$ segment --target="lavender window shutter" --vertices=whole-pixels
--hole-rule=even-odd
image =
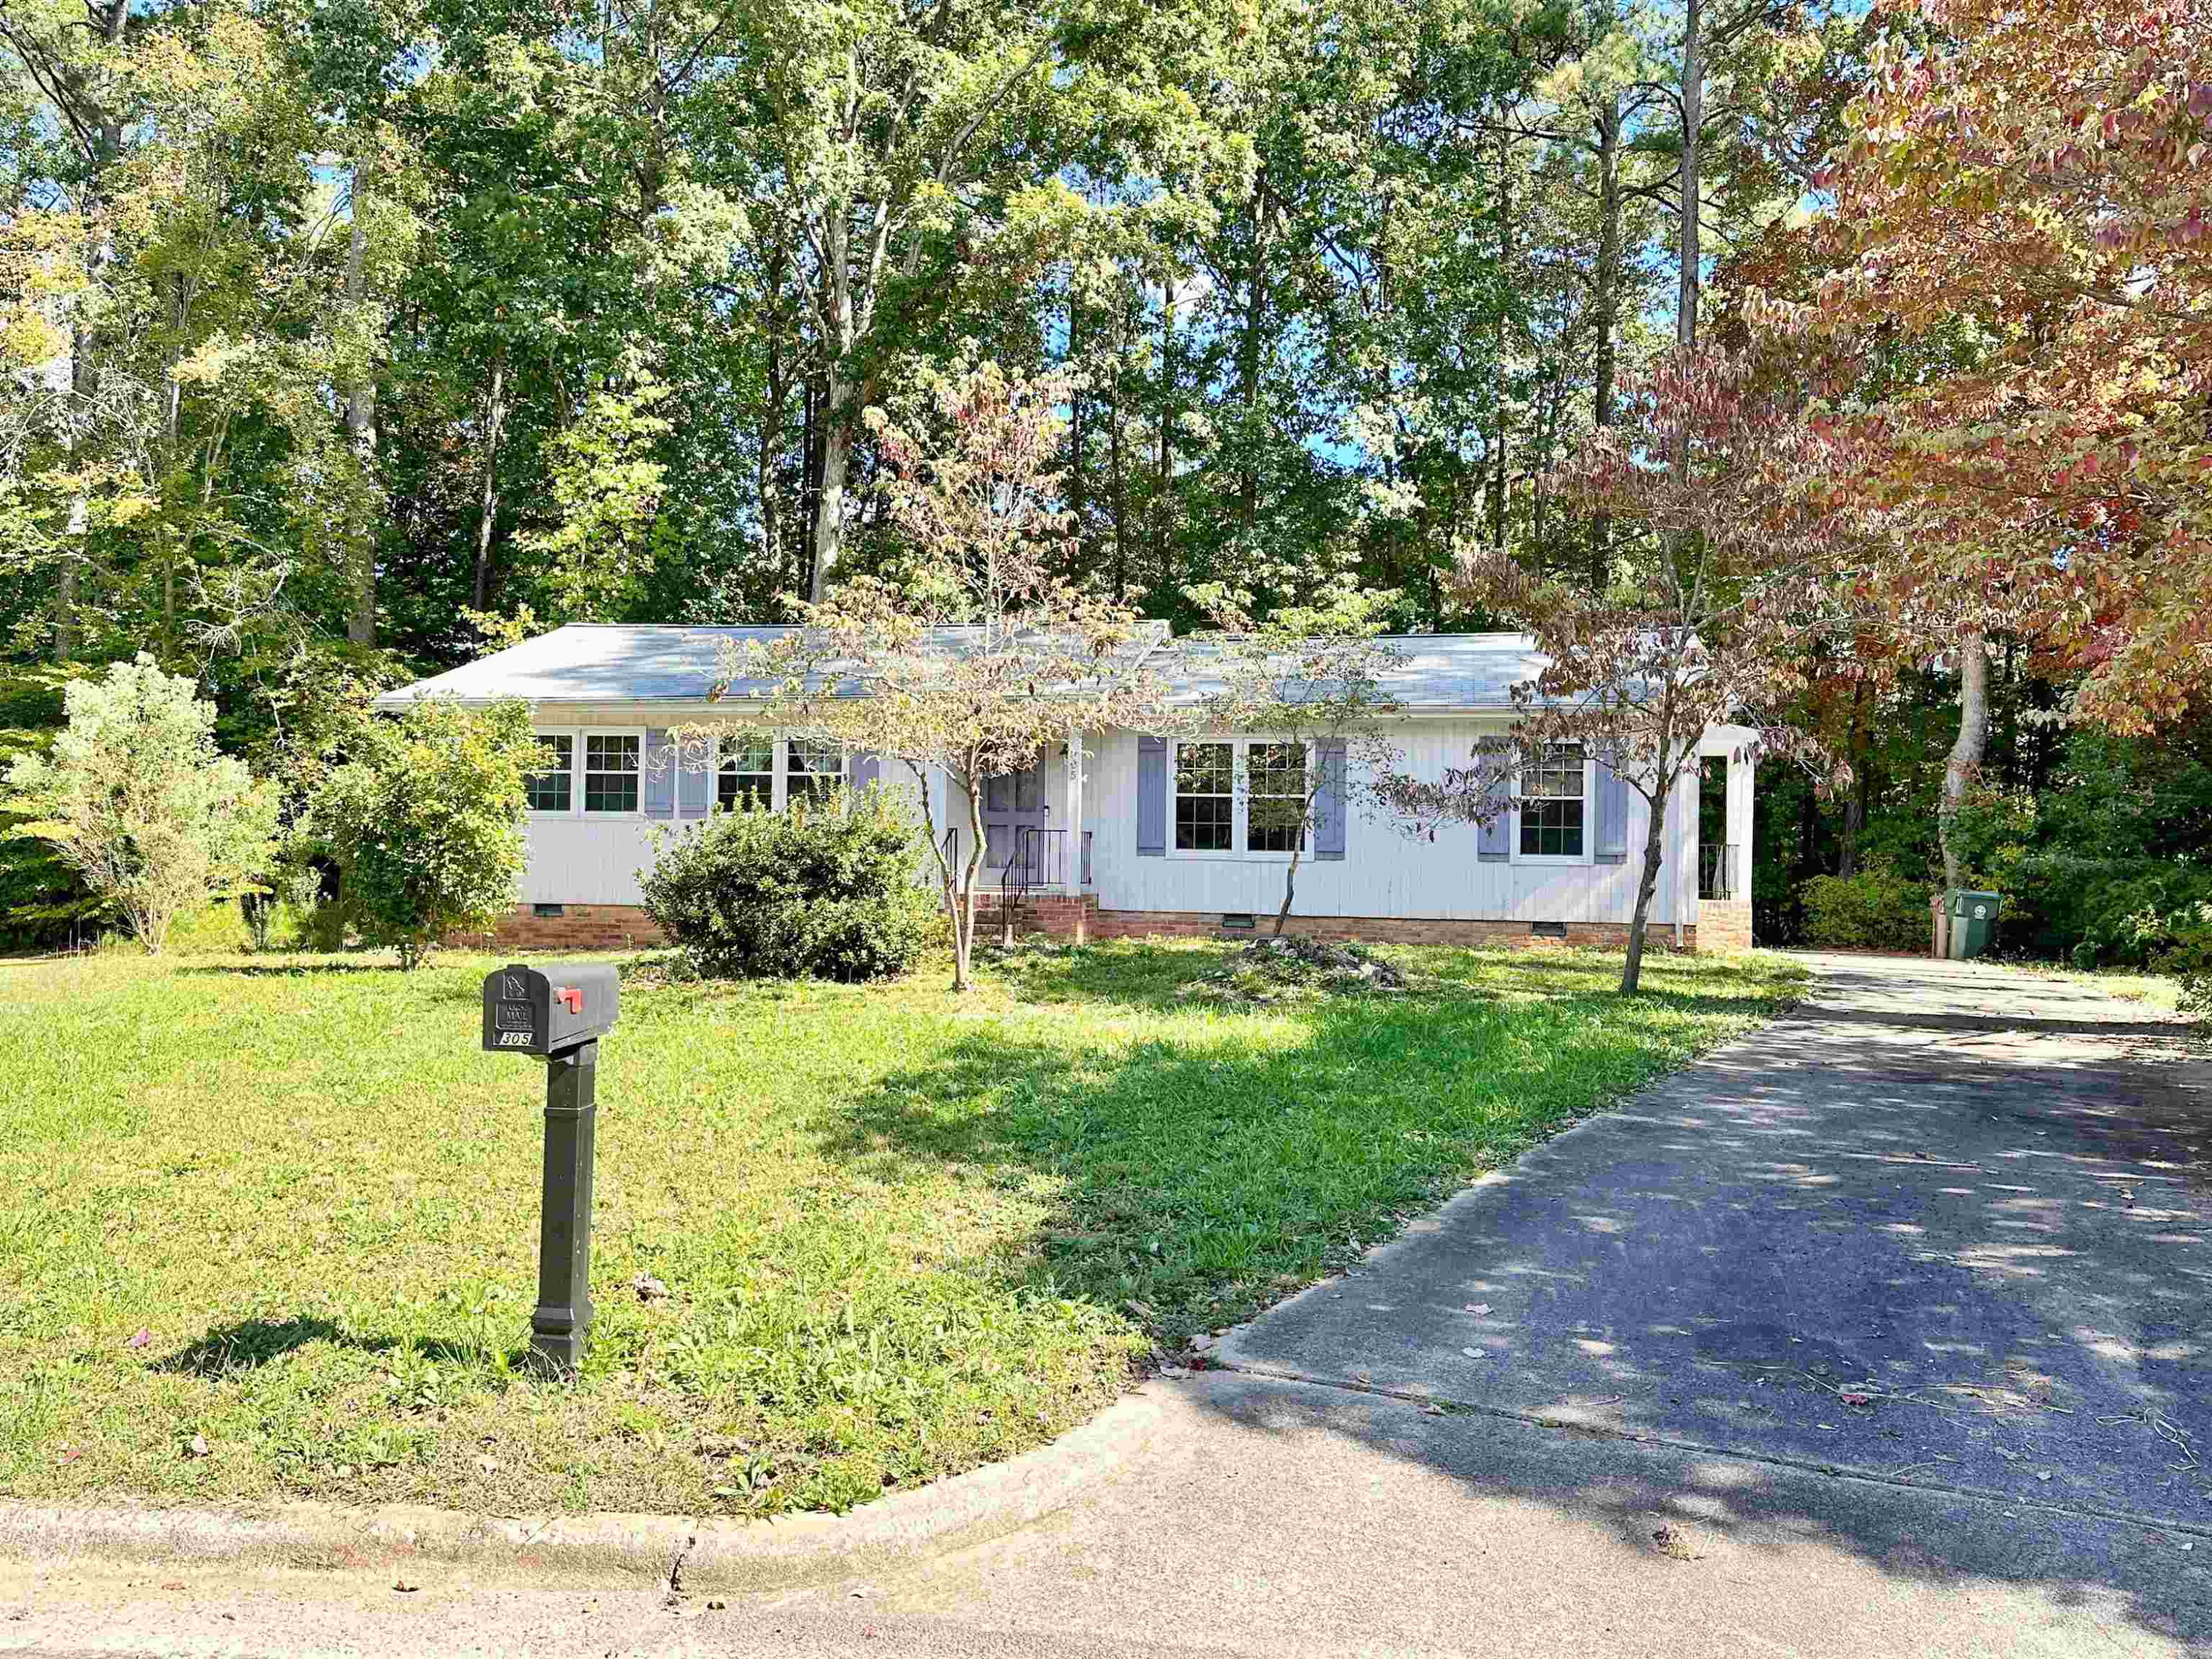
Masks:
[[[647,818],[670,819],[673,815],[678,762],[666,730],[649,727],[645,733],[640,787],[643,813]]]
[[[1164,856],[1167,798],[1167,758],[1165,740],[1157,737],[1139,736],[1138,744],[1137,851],[1139,856]]]
[[[677,745],[672,751],[671,763],[675,768],[677,815],[681,819],[702,819],[708,815],[715,787],[714,742],[711,738],[702,740],[695,738]]]
[[[1625,864],[1627,848],[1628,786],[1602,759],[1595,762],[1596,835],[1595,861],[1603,864]]]
[[[1508,775],[1506,760],[1504,754],[1479,749],[1475,758],[1480,795],[1497,810],[1495,815],[1480,823],[1477,860],[1484,862],[1504,862],[1510,860],[1510,799],[1504,786]]]
[[[1326,741],[1316,744],[1316,754],[1322,778],[1315,799],[1315,858],[1319,860],[1341,860],[1346,858],[1346,744],[1341,741]]]

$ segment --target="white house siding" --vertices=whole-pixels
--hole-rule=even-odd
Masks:
[[[1347,813],[1345,859],[1300,861],[1295,910],[1304,915],[1626,923],[1632,915],[1646,820],[1643,800],[1630,792],[1629,860],[1622,865],[1529,865],[1479,861],[1473,826],[1439,827],[1433,841],[1409,836],[1356,807]],[[1285,861],[1224,857],[1136,856],[1136,735],[1119,731],[1086,738],[1082,826],[1092,834],[1092,890],[1102,909],[1206,913],[1272,913],[1280,902]],[[682,834],[690,825],[625,817],[532,817],[526,828],[529,855],[522,902],[634,906],[642,901],[637,875],[653,859],[653,833]],[[533,722],[538,731],[632,731],[727,720],[726,711],[698,705],[544,705]],[[1401,743],[1409,766],[1425,777],[1467,765],[1479,736],[1505,730],[1504,721],[1409,720]],[[1697,793],[1693,777],[1675,793],[1668,847],[1680,849],[1673,882],[1662,879],[1653,902],[1655,921],[1695,921]],[[1056,747],[1044,763],[1048,826],[1058,827],[1066,815],[1066,761]],[[966,806],[959,791],[934,784],[938,831],[957,825],[967,841]],[[890,766],[884,779],[912,798],[915,785],[904,767]]]
[[[521,902],[591,905],[636,905],[642,902],[638,873],[650,866],[654,855],[654,836],[680,835],[696,827],[699,820],[677,821],[605,815],[532,816],[525,823],[529,857],[522,884]],[[547,705],[540,706],[532,722],[538,732],[630,732],[730,722],[730,712],[711,705]],[[901,765],[885,768],[884,781],[913,798],[913,775]]]
[[[1433,840],[1412,836],[1354,806],[1347,814],[1346,857],[1340,860],[1300,860],[1293,911],[1303,915],[1627,923],[1632,914],[1649,810],[1631,791],[1627,862],[1567,866],[1480,861],[1474,826],[1439,827]],[[1127,732],[1092,738],[1085,796],[1085,826],[1092,830],[1095,889],[1101,909],[1212,913],[1272,913],[1281,903],[1285,860],[1179,856],[1139,857],[1136,851],[1136,737]],[[1446,768],[1466,768],[1480,735],[1507,730],[1504,720],[1419,720],[1406,721],[1401,743],[1406,763],[1417,775],[1440,780]],[[1680,847],[1677,882],[1662,879],[1653,898],[1652,919],[1671,925],[1680,908],[1686,921],[1694,921],[1697,805],[1694,784],[1670,800],[1668,848]]]

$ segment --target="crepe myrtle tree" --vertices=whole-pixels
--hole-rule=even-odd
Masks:
[[[1403,756],[1376,724],[1397,708],[1385,690],[1385,678],[1402,655],[1379,635],[1398,594],[1339,587],[1310,605],[1277,609],[1262,623],[1251,619],[1249,594],[1217,584],[1188,588],[1185,596],[1207,613],[1219,631],[1188,647],[1188,667],[1219,685],[1187,711],[1181,729],[1232,732],[1252,738],[1233,787],[1244,803],[1250,846],[1289,854],[1273,936],[1282,936],[1292,908],[1298,872],[1317,835],[1322,801],[1332,797],[1346,811],[1371,799],[1371,779],[1401,774]]]
[[[1664,860],[1666,811],[1677,784],[1694,773],[1708,726],[1741,722],[1758,728],[1751,749],[1802,763],[1825,793],[1850,778],[1811,735],[1759,713],[1793,707],[1806,689],[1823,639],[1848,628],[1855,572],[1881,555],[1885,523],[1829,481],[1850,475],[1840,433],[1814,422],[1765,386],[1749,357],[1692,347],[1663,356],[1627,386],[1624,422],[1595,431],[1554,477],[1559,498],[1589,514],[1608,514],[1617,532],[1608,588],[1540,577],[1487,549],[1464,562],[1456,582],[1462,599],[1517,618],[1534,635],[1546,666],[1512,690],[1516,717],[1510,741],[1523,768],[1553,744],[1576,744],[1644,801],[1650,811],[1620,990],[1638,992],[1650,908]],[[1416,819],[1489,822],[1514,804],[1502,782],[1504,757],[1492,752],[1435,781],[1401,776],[1383,782],[1395,807]]]
[[[1022,379],[987,361],[944,378],[937,390],[937,431],[922,435],[867,413],[889,470],[887,508],[908,561],[895,574],[851,577],[800,610],[802,626],[775,645],[725,647],[724,680],[767,679],[770,689],[744,702],[748,722],[841,744],[903,767],[917,781],[923,830],[945,900],[954,960],[953,988],[970,986],[977,880],[986,859],[983,804],[988,782],[1036,766],[1052,746],[1068,742],[1071,764],[1080,764],[1079,732],[1111,726],[1156,731],[1175,718],[1155,656],[1162,636],[1116,596],[1083,586],[1063,574],[1078,562],[1053,458],[1060,449],[1071,386],[1063,375]],[[942,782],[946,811],[959,791],[966,834],[946,836],[932,784]]]

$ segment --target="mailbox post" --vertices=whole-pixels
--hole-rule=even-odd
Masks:
[[[618,1010],[618,973],[613,964],[567,964],[547,973],[514,963],[488,976],[483,986],[483,1046],[489,1051],[530,1054],[547,1061],[538,1298],[532,1317],[532,1352],[550,1370],[571,1376],[581,1364],[590,1318],[589,1267],[599,1039],[613,1026]]]

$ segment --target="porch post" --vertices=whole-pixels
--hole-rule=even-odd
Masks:
[[[1068,732],[1066,760],[1063,775],[1065,820],[1061,890],[1064,896],[1079,902],[1082,896],[1082,838],[1084,818],[1084,765],[1083,733],[1073,726]]]

